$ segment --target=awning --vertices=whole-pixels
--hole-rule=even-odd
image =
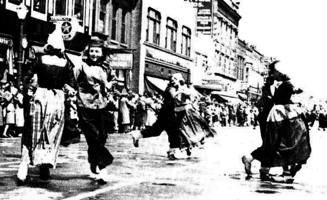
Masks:
[[[144,83],[145,85],[145,89],[147,92],[163,94],[168,84],[168,80],[166,80],[158,78],[147,76],[146,75]]]
[[[242,93],[239,93],[237,94],[241,100],[247,100],[247,95]]]
[[[211,85],[205,84],[207,85],[194,85],[194,88],[199,89],[203,89],[213,91],[220,91],[222,90],[222,86],[221,85],[217,85],[209,84]]]
[[[215,91],[211,92],[211,95],[218,98],[219,101],[219,99],[221,100],[225,100],[222,102],[228,102],[234,104],[240,104],[245,103],[240,99],[239,99],[238,95],[236,93],[220,91]]]
[[[146,76],[145,79],[145,89],[146,91],[154,93],[155,92],[161,94],[165,91],[167,86],[169,82],[168,80],[157,78],[149,76]],[[203,95],[196,90],[195,89],[193,86],[190,86],[191,96],[199,98],[203,96]]]

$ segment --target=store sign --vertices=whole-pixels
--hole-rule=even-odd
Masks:
[[[109,62],[110,67],[112,67],[112,69],[132,69],[133,61],[133,54],[131,53],[113,53],[111,54],[110,54],[108,62]]]
[[[51,22],[56,23],[54,24],[59,24],[60,27],[63,35],[63,39],[68,41],[74,39],[72,38],[76,35],[77,29],[78,31],[79,25],[78,21],[76,18],[67,16],[52,16],[51,18]]]
[[[211,34],[212,24],[212,1],[210,0],[198,0],[197,3],[197,9],[198,7],[197,14],[197,31],[202,33],[205,34]]]
[[[1,45],[12,46],[12,42],[13,43],[11,39],[6,38],[2,37],[0,37],[0,43]]]

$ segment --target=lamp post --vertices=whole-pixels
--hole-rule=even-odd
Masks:
[[[27,14],[29,12],[27,7],[24,5],[24,1],[22,1],[22,3],[18,6],[16,11],[18,19],[19,19],[19,40],[18,57],[17,76],[17,87],[20,91],[20,87],[22,75],[22,66],[24,61],[23,60],[23,49],[27,47],[26,39],[24,35],[24,25]]]

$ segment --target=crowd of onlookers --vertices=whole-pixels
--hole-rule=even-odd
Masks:
[[[223,126],[221,127],[230,126],[241,126],[239,127],[248,126],[252,126],[255,128],[258,124],[257,118],[258,114],[258,108],[253,105],[244,102],[235,104],[229,103],[220,103],[216,101],[209,98],[203,97],[199,102],[199,110],[202,116],[204,116],[208,123],[212,126]]]
[[[1,81],[0,86],[0,137],[16,137],[21,135],[24,128],[24,123],[23,100],[23,96],[11,81]]]
[[[143,96],[124,89],[123,88],[123,92],[115,92],[110,95],[110,102],[108,106],[108,120],[109,128],[108,133],[126,133],[132,130],[141,130],[151,125],[156,121],[157,115],[162,103],[162,97],[158,93],[154,94],[150,92],[145,92]],[[253,104],[245,102],[235,104],[227,103],[222,103],[210,98],[209,96],[202,96],[192,105],[196,106],[200,113],[207,121],[209,125],[214,127],[237,126],[242,127],[251,126],[255,129],[258,125],[257,117],[259,112],[257,107]],[[24,129],[23,96],[11,81],[1,82],[0,93],[0,137],[17,137],[21,135]],[[307,111],[306,116],[311,128],[315,121],[319,121],[318,130],[323,130],[327,129],[327,109],[321,105],[315,105],[312,109]],[[65,131],[75,132],[77,134],[81,133],[78,127],[78,118],[76,113],[76,109],[73,102],[68,100],[66,108],[67,118],[65,127]]]

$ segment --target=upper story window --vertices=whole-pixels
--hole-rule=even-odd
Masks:
[[[66,0],[55,0],[55,4],[54,15],[67,15],[68,13],[67,14],[68,8],[67,10],[68,6],[68,2],[70,1]]]
[[[83,22],[84,14],[83,10],[84,6],[84,0],[75,0],[74,11],[74,16],[77,18],[80,25],[83,26]]]
[[[47,19],[47,5],[48,1],[44,0],[32,0],[31,9],[31,16],[39,19],[42,20],[46,21]]]
[[[101,0],[100,3],[100,9],[98,23],[98,32],[104,33],[107,31],[105,30],[106,24],[105,26],[106,22],[105,21],[106,17],[106,13],[107,3],[109,3],[105,0]]]
[[[106,33],[106,12],[108,1],[106,0],[102,0],[98,1],[93,1],[92,23],[93,27],[93,31],[104,34]]]
[[[161,16],[159,12],[153,9],[149,8],[148,11],[147,21],[148,21],[146,33],[146,41],[159,45],[160,43],[160,30]]]
[[[114,3],[113,5],[112,12],[112,16],[111,25],[112,23],[111,30],[111,39],[113,40],[117,40],[117,20],[118,8]]]
[[[190,56],[191,48],[191,31],[188,27],[184,26],[182,28],[182,37],[181,52],[183,55]]]
[[[171,50],[175,52],[176,52],[176,48],[177,34],[177,22],[174,20],[170,18],[167,18],[166,32],[165,45],[166,48]]]
[[[121,27],[121,43],[126,43],[126,28],[127,16],[127,12],[124,8],[122,11]]]

